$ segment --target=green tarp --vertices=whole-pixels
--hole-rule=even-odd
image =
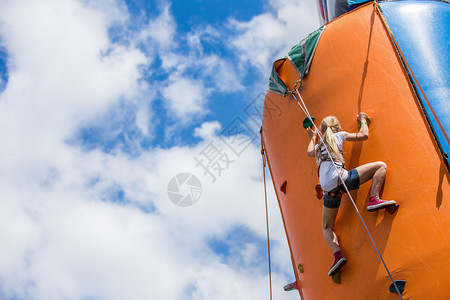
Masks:
[[[301,79],[308,74],[309,68],[311,64],[317,45],[322,34],[326,26],[323,26],[312,33],[308,37],[304,39],[290,50],[285,58],[280,59],[274,62],[271,74],[269,81],[269,90],[280,95],[284,96],[290,91],[285,84],[279,76],[277,72],[278,67],[287,59],[288,59],[295,65]]]

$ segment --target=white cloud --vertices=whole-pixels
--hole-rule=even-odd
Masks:
[[[224,41],[224,33],[213,27],[207,25],[202,27],[196,28],[187,34],[186,40],[190,50],[189,57],[185,58],[191,65],[184,66],[187,67],[201,69],[202,77],[210,83],[211,88],[213,88],[215,92],[230,92],[241,91],[245,88],[242,83],[243,74],[242,69],[235,61],[224,58],[215,53],[209,53],[204,49],[210,46],[216,47],[220,44],[221,48]]]
[[[93,122],[108,122],[104,116],[122,100],[134,109],[136,127],[145,135],[153,135],[151,101],[155,94],[142,80],[139,66],[151,64],[152,58],[131,44],[127,46],[112,44],[108,37],[108,28],[113,24],[122,24],[126,18],[115,1],[90,1],[83,4],[73,0],[54,1],[1,1],[0,6],[0,34],[8,51],[11,65],[7,87],[0,95],[0,166],[0,262],[0,296],[5,298],[32,299],[184,299],[221,299],[264,299],[269,291],[267,275],[262,262],[254,257],[261,245],[246,241],[235,255],[245,263],[239,268],[225,262],[207,243],[214,238],[220,239],[237,226],[246,227],[260,240],[265,238],[264,208],[259,149],[251,144],[240,157],[234,155],[217,135],[221,125],[215,121],[204,123],[193,132],[203,141],[189,147],[153,148],[134,158],[117,150],[108,154],[98,150],[83,152],[78,146],[65,143],[79,129]],[[183,73],[194,61],[172,73],[162,92],[173,115],[186,122],[207,112],[207,100],[211,87],[206,86],[204,78],[193,79]],[[273,261],[292,277],[287,279],[284,272],[275,272],[273,280],[276,299],[297,299],[299,295],[282,292],[282,285],[293,279],[292,268],[276,201],[269,184]],[[200,201],[190,208],[179,208],[168,200],[167,185],[171,178],[181,172],[191,172],[201,180],[203,189]],[[213,143],[233,160],[214,182],[194,161],[209,143]],[[173,46],[174,21],[165,9],[159,19],[151,21],[146,37],[163,48]],[[200,55],[202,65],[216,65],[207,70],[207,74],[224,74],[222,83],[229,86],[235,85],[239,77],[224,59],[213,55]],[[180,56],[173,52],[168,54],[165,67],[174,68],[191,54]],[[248,38],[256,20],[249,26],[239,23]],[[169,31],[162,33],[157,31],[167,27]]]
[[[182,123],[189,121],[195,116],[205,115],[208,111],[205,107],[206,100],[205,95],[209,93],[201,81],[190,79],[178,75],[174,75],[170,78],[168,86],[163,89],[162,94],[167,102],[167,106],[174,115],[170,117],[178,120]]]
[[[136,125],[141,132],[146,136],[149,136],[151,132],[149,128],[150,124],[151,124],[150,119],[151,113],[147,105],[139,109],[136,114]]]
[[[218,137],[191,148],[158,149],[131,160],[125,154],[107,155],[99,151],[84,153],[72,148],[60,146],[59,151],[65,152],[66,160],[57,164],[52,176],[47,176],[47,183],[44,187],[38,179],[30,181],[19,191],[17,186],[9,184],[14,190],[9,195],[2,188],[1,197],[8,200],[0,203],[1,220],[7,222],[0,232],[0,240],[10,242],[6,248],[9,252],[0,263],[0,271],[6,285],[25,299],[28,289],[22,286],[29,281],[33,282],[32,294],[35,299],[59,299],[63,297],[78,299],[89,296],[104,299],[123,299],[129,297],[136,299],[180,299],[190,284],[194,284],[198,299],[228,299],[235,289],[239,299],[262,298],[268,291],[259,285],[268,283],[261,265],[236,269],[231,265],[227,265],[207,247],[208,238],[225,236],[228,231],[238,224],[248,227],[262,239],[265,233],[262,183],[257,179],[260,175],[258,150],[253,147],[248,148],[241,158],[230,156],[234,161],[213,184],[195,164],[194,159],[210,141],[225,151],[225,146]],[[194,173],[202,181],[203,193],[198,203],[192,207],[180,208],[171,203],[167,196],[167,184],[172,176],[185,171]],[[120,186],[131,203],[127,205],[100,200],[110,197],[109,193],[114,186]],[[282,225],[271,220],[272,230],[282,234],[274,234],[272,248],[276,254],[283,238]],[[251,264],[255,245],[244,243],[241,258]],[[156,208],[156,214],[146,214],[138,208],[152,205]],[[289,261],[288,252],[272,260]],[[287,279],[281,278],[276,283],[279,290]],[[271,214],[276,215],[278,208],[274,206]],[[28,265],[21,265],[24,257]]]
[[[299,0],[283,1],[271,1],[273,11],[262,14],[254,17],[248,22],[242,22],[231,19],[229,26],[239,33],[231,39],[231,44],[240,54],[241,61],[249,64],[257,68],[264,74],[269,74],[272,62],[276,59],[283,57],[297,43],[311,32],[319,27],[319,21],[314,4],[310,1]]]
[[[160,92],[171,115],[176,117],[180,122],[174,126],[181,126],[192,120],[194,116],[200,117],[208,113],[207,103],[208,97],[214,92],[230,92],[241,91],[245,88],[242,83],[242,73],[235,71],[241,67],[214,53],[208,53],[205,49],[207,44],[218,45],[223,45],[223,32],[208,25],[197,27],[186,33],[179,33],[175,22],[170,12],[170,4],[162,8],[158,17],[150,20],[146,26],[139,33],[136,43],[142,42],[149,51],[157,55],[160,60],[160,67],[153,72],[167,75],[164,85],[155,86]],[[168,127],[165,135],[172,136],[172,127]]]
[[[244,72],[239,72],[243,69],[238,65],[228,62],[224,59],[216,55],[210,55],[199,58],[195,57],[195,56],[190,59],[197,62],[197,66],[202,68],[202,72],[205,79],[210,83],[209,90],[212,94],[219,92],[233,92],[240,91],[244,90],[244,86],[242,83],[242,79]]]
[[[107,27],[115,20],[109,20],[100,13],[85,7],[74,1],[42,2],[22,1],[3,4],[1,16],[3,22],[2,35],[10,53],[11,67],[9,74],[8,88],[1,94],[2,105],[15,110],[22,122],[28,122],[31,128],[42,128],[43,123],[52,130],[59,130],[62,135],[76,129],[80,122],[87,122],[121,98],[136,98],[145,87],[139,84],[137,80],[140,76],[137,66],[148,62],[145,56],[137,49],[128,49],[122,46],[109,44],[107,36]]]
[[[199,137],[205,140],[211,139],[211,138],[215,137],[217,133],[221,128],[221,126],[219,122],[215,121],[211,122],[206,122],[202,123],[200,127],[194,129],[194,136]]]
[[[152,44],[155,43],[162,51],[166,51],[176,46],[175,37],[176,28],[176,24],[170,12],[170,5],[167,5],[162,8],[161,14],[157,17],[149,20],[148,27],[141,31],[139,35],[139,38],[144,41],[149,40]]]
[[[207,42],[208,43],[214,43],[223,36],[221,32],[217,29],[209,25],[204,26],[196,28],[189,32],[186,39],[188,44],[190,48],[201,54],[202,54],[204,50],[203,43]]]

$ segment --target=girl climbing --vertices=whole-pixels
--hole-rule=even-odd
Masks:
[[[372,178],[372,183],[367,211],[375,211],[384,208],[397,205],[393,200],[387,201],[379,199],[379,193],[385,178],[387,167],[385,163],[380,161],[362,165],[349,171],[345,170],[343,155],[343,145],[345,141],[363,141],[368,139],[369,135],[368,122],[369,119],[366,113],[360,113],[357,117],[361,124],[359,132],[355,133],[349,133],[341,130],[341,126],[338,120],[335,116],[328,116],[322,120],[320,128],[323,137],[323,141],[316,142],[317,133],[310,128],[307,128],[308,135],[311,139],[307,149],[307,155],[311,157],[315,156],[319,169],[319,180],[324,196],[324,204],[322,216],[323,234],[326,241],[333,253],[334,257],[334,262],[328,274],[330,276],[339,271],[339,269],[347,262],[340,249],[337,237],[334,231],[334,227],[342,196],[345,191],[342,181],[344,182],[348,190],[354,190],[359,188],[360,184],[365,183]]]

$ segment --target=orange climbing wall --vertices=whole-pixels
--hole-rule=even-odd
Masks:
[[[337,115],[345,131],[357,132],[356,114],[362,110],[372,117],[368,141],[345,144],[345,157],[348,170],[372,161],[382,160],[388,164],[388,172],[382,198],[395,200],[401,205],[396,214],[391,215],[383,211],[369,213],[365,210],[371,183],[364,184],[358,191],[352,191],[352,195],[394,279],[407,281],[403,299],[450,299],[450,199],[449,176],[399,60],[381,20],[370,3],[328,24],[320,40],[308,75],[304,78],[301,93],[311,114],[316,117],[316,125],[326,115]],[[335,229],[348,262],[342,270],[341,284],[334,283],[327,274],[333,260],[332,255],[322,235],[321,218],[323,202],[315,197],[314,187],[318,180],[315,160],[306,156],[309,139],[301,124],[305,116],[291,96],[283,97],[267,91],[263,114],[263,138],[269,165],[286,231],[302,299],[399,299],[398,295],[387,291],[391,282],[364,228],[347,196],[345,194],[337,219]],[[299,77],[292,64],[287,60],[277,71],[291,90]],[[286,194],[280,192],[279,187],[285,179],[288,185]],[[304,272],[300,273],[296,267],[303,264]]]

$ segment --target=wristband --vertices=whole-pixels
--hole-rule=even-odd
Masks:
[[[367,122],[361,122],[361,125],[364,124],[368,125]]]

